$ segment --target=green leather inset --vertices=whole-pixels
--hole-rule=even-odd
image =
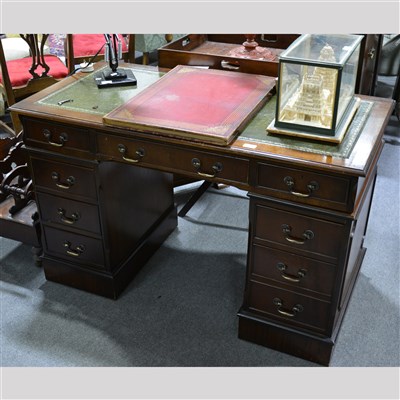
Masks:
[[[61,89],[38,101],[38,103],[48,106],[61,107],[65,109],[87,113],[104,115],[126,102],[147,87],[158,80],[164,74],[156,71],[148,71],[140,69],[131,68],[137,80],[137,86],[130,86],[110,87],[99,89],[96,84],[94,79],[95,75],[107,67],[94,72]],[[66,100],[73,100],[59,105],[58,102],[62,102]]]
[[[274,95],[272,98],[251,121],[240,135],[239,139],[252,142],[262,143],[308,152],[344,158],[349,156],[368,117],[369,112],[371,111],[373,103],[368,101],[362,101],[344,138],[340,144],[325,142],[309,139],[268,133],[266,129],[275,117],[276,99]]]

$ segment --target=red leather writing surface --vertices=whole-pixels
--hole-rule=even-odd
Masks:
[[[264,76],[183,66],[177,66],[158,81],[121,106],[106,115],[103,119],[106,124],[121,126],[126,128],[151,132],[157,134],[175,136],[220,144],[228,144],[236,135],[247,120],[264,104],[269,92],[274,85],[274,79]]]

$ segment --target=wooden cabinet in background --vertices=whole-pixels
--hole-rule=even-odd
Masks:
[[[379,34],[366,34],[361,43],[359,64],[355,92],[359,94],[369,95],[373,95],[377,79],[379,59],[383,39],[383,35]]]
[[[299,35],[294,34],[286,35],[257,34],[254,39],[260,47],[267,48],[275,55],[274,60],[265,60],[241,58],[231,54],[231,51],[236,49],[241,46],[246,40],[245,35],[235,34],[191,34],[183,37],[160,48],[158,52],[158,63],[160,67],[172,68],[180,64],[187,65],[209,67],[209,68],[241,72],[272,76],[278,76],[278,55],[292,43]]]
[[[240,72],[253,73],[278,77],[278,57],[281,52],[292,44],[300,35],[296,34],[257,34],[254,39],[260,47],[270,49],[277,57],[273,60],[247,59],[233,56],[229,53],[242,44],[246,39],[244,34],[190,34],[169,43],[158,50],[159,67],[172,68],[180,64],[198,66],[205,66],[210,68],[231,70]],[[365,34],[361,44],[355,93],[360,94],[373,95],[376,82],[380,50],[382,45],[383,35],[377,34]]]

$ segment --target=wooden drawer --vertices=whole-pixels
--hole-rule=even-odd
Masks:
[[[45,251],[54,256],[82,265],[87,265],[97,269],[105,269],[104,255],[102,241],[97,239],[73,233],[59,229],[55,229],[44,225],[44,231]]]
[[[95,178],[93,169],[44,159],[39,159],[32,157],[31,160],[34,176],[35,186],[37,190],[49,190],[55,193],[67,196],[72,195],[79,196],[96,201],[97,199]]]
[[[40,121],[33,119],[28,118],[23,119],[24,131],[24,141],[27,146],[45,149],[51,151],[63,154],[68,154],[81,156],[85,153],[90,153],[92,149],[90,134],[87,130],[66,125],[58,125],[58,124],[45,121]]]
[[[92,233],[101,234],[99,215],[97,206],[64,198],[42,193],[37,193],[37,197],[42,223],[47,224],[51,223],[60,225],[64,227],[70,227],[87,231]]]
[[[307,294],[307,292],[325,295],[329,298],[332,294],[336,273],[336,269],[334,265],[304,257],[291,253],[253,244],[250,250],[250,265],[249,263],[250,279],[254,280],[265,279],[272,280],[276,284],[291,287],[295,290],[300,290]]]
[[[330,317],[330,303],[272,286],[257,282],[251,281],[249,282],[246,306],[249,310],[263,316],[277,320],[293,326],[297,326],[322,332],[327,331]]]
[[[280,166],[263,163],[258,163],[254,180],[257,188],[265,189],[265,194],[293,201],[341,211],[353,211],[357,187],[357,179],[349,177],[342,177]]]
[[[248,183],[249,160],[245,159],[197,151],[190,151],[171,146],[133,139],[129,139],[121,137],[98,134],[98,151],[104,157],[143,166],[160,168],[169,172],[190,174],[201,179],[211,179],[215,177],[220,181],[228,183]]]
[[[288,249],[299,250],[306,256],[321,256],[328,257],[330,262],[336,263],[341,254],[343,248],[347,246],[347,239],[345,222],[341,223],[315,217],[314,214],[305,215],[272,207],[262,204],[255,204],[254,209],[253,238],[265,243],[283,245]]]

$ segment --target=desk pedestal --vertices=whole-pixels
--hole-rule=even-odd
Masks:
[[[239,338],[253,342],[324,365],[329,365],[332,353],[366,250],[363,245],[376,175],[376,167],[367,180],[365,194],[355,214],[338,213],[307,206],[301,206],[258,196],[250,195],[250,221],[249,244],[246,286],[243,305],[239,312]]]
[[[177,214],[173,196],[173,175],[145,168],[132,168],[130,164],[107,161],[76,160],[59,155],[37,151],[30,152],[41,223],[44,252],[42,261],[46,279],[90,292],[115,299],[177,225]]]
[[[154,253],[162,244],[168,236],[175,228],[177,224],[177,217],[176,208],[174,207],[160,218],[133,252],[128,257],[124,263],[112,273],[105,273],[89,270],[76,264],[65,261],[46,255],[43,256],[42,263],[46,279],[50,281],[56,282],[110,298],[115,299],[117,298]]]

